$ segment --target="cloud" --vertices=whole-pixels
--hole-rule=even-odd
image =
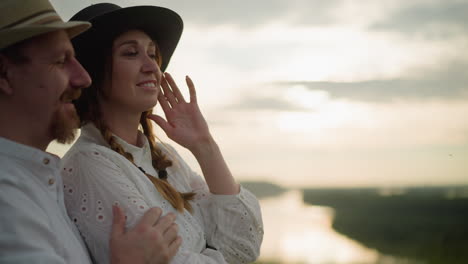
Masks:
[[[342,0],[331,0],[327,1],[315,0],[291,0],[287,1],[281,0],[258,0],[254,1],[246,0],[214,2],[210,0],[199,0],[195,1],[189,0],[164,0],[160,1],[140,1],[139,4],[148,4],[165,6],[174,10],[180,14],[186,23],[191,25],[196,24],[211,27],[226,24],[230,24],[242,27],[253,27],[264,24],[275,23],[281,21],[287,21],[293,24],[322,25],[334,21],[332,11],[336,5],[342,2]],[[127,5],[135,5],[130,1],[126,1]]]
[[[429,71],[420,70],[414,72],[412,78],[391,79],[383,80],[372,80],[353,82],[330,82],[326,81],[318,82],[277,82],[276,85],[283,87],[291,87],[295,85],[301,85],[310,90],[322,90],[328,92],[331,98],[338,98],[370,102],[386,102],[394,100],[416,100],[439,99],[448,99],[450,100],[464,98],[468,98],[468,62],[455,62],[441,69]]]
[[[342,98],[354,100],[373,101],[390,101],[394,99],[423,99],[436,98],[455,99],[461,96],[468,96],[468,84],[448,85],[443,81],[402,80],[394,79],[396,80],[376,80],[357,82],[285,82],[280,85],[303,85],[312,90],[323,90],[328,92],[333,98]]]
[[[259,95],[254,96],[253,94],[249,96],[243,97],[234,103],[229,105],[224,108],[226,110],[244,111],[261,110],[284,111],[309,111],[311,110],[300,106],[296,105],[289,101],[283,98],[279,98],[267,97]]]
[[[399,9],[386,19],[379,21],[371,25],[371,29],[382,31],[395,31],[410,34],[424,34],[425,37],[434,38],[441,38],[468,32],[468,21],[467,17],[468,11],[468,1],[443,1],[429,2],[425,1],[406,7]]]

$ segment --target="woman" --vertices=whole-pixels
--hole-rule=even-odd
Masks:
[[[181,35],[183,22],[175,12],[164,8],[148,6],[121,8],[112,4],[96,4],[82,10],[71,19],[91,22],[94,28],[74,41],[77,57],[93,78],[93,83],[75,103],[81,122],[82,128],[80,137],[65,156],[63,172],[66,204],[69,214],[79,229],[92,255],[98,263],[109,263],[109,234],[111,226],[112,205],[117,205],[125,209],[128,227],[132,227],[149,207],[160,207],[165,214],[172,212],[177,215],[176,221],[182,241],[180,249],[171,263],[246,263],[254,261],[258,256],[263,233],[260,209],[257,199],[235,182],[218,148],[198,107],[194,85],[188,76],[186,80],[190,95],[190,101],[186,102],[172,77],[164,71]],[[171,146],[155,142],[152,125],[153,120],[162,128],[169,138],[191,151],[200,165],[205,181],[193,172]],[[152,109],[159,101],[167,120],[152,114]]]

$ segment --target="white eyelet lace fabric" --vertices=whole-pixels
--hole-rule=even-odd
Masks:
[[[255,196],[242,187],[238,195],[214,195],[210,193],[204,180],[190,169],[173,148],[161,146],[174,164],[167,169],[169,183],[180,192],[196,192],[195,199],[191,202],[194,209],[193,215],[186,210],[179,214],[159,193],[148,178],[136,167],[124,157],[109,148],[97,129],[91,125],[83,126],[80,138],[64,157],[62,173],[64,184],[65,201],[69,216],[78,228],[95,260],[99,263],[109,263],[109,239],[112,222],[112,205],[117,204],[126,212],[127,228],[132,228],[150,207],[160,207],[164,213],[173,212],[177,215],[176,223],[179,227],[179,233],[183,241],[181,248],[171,263],[250,263],[258,257],[263,235],[263,226],[259,204]],[[158,175],[151,163],[151,156],[148,143],[145,137],[141,135],[144,146],[140,148],[128,144],[119,139],[119,142],[126,151],[132,153],[136,165],[142,167],[149,175]],[[218,250],[206,248],[206,244]]]

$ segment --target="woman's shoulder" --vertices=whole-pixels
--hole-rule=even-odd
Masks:
[[[158,141],[157,143],[156,141],[156,146],[164,152],[162,153],[165,153],[176,152],[175,148],[173,146],[166,142]]]
[[[181,159],[181,158],[178,152],[175,147],[174,147],[170,144],[166,142],[157,142],[156,145],[162,152],[164,154],[168,156],[168,158],[173,159]]]
[[[63,178],[76,178],[87,179],[90,181],[94,182],[98,179],[110,178],[114,179],[129,167],[128,163],[124,157],[111,149],[105,146],[89,142],[84,143],[77,141],[64,156],[61,164],[63,169],[62,174]],[[95,174],[102,175],[106,175],[106,177],[94,177]],[[74,177],[79,174],[81,177]]]
[[[82,141],[78,139],[67,152],[62,159],[63,163],[66,164],[81,158],[81,160],[95,160],[99,157],[106,157],[109,159],[118,154],[108,147],[91,142]]]

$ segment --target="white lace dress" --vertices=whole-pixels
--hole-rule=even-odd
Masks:
[[[88,124],[82,128],[80,137],[63,159],[62,173],[64,185],[65,200],[69,216],[79,229],[96,263],[109,263],[109,240],[112,221],[112,205],[117,204],[125,211],[127,219],[127,228],[133,228],[149,207],[160,207],[164,213],[173,212],[177,215],[176,223],[179,227],[179,234],[184,242],[171,263],[250,263],[258,257],[263,235],[263,228],[260,208],[256,197],[243,187],[237,195],[215,195],[210,193],[204,180],[190,169],[172,147],[160,145],[174,164],[167,169],[169,183],[181,192],[195,191],[196,197],[191,203],[194,209],[193,213],[186,211],[179,213],[160,195],[151,182],[143,173],[123,156],[110,149],[95,126]],[[152,165],[149,145],[145,135],[139,134],[141,148],[131,145],[118,138],[117,139],[124,149],[133,155],[135,164],[151,175],[158,175]],[[207,245],[216,249],[207,248]]]

